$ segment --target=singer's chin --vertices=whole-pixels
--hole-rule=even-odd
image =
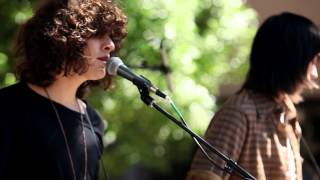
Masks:
[[[112,79],[116,76],[112,75],[111,75],[107,73],[106,74],[104,78]]]
[[[99,69],[101,70],[97,71],[94,77],[94,80],[100,80],[106,78],[106,76],[109,76],[104,69]]]

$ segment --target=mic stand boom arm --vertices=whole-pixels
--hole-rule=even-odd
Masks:
[[[149,94],[149,90],[148,90],[147,86],[139,85],[141,86],[137,86],[137,87],[139,91],[141,100],[147,105],[151,107],[153,107],[172,121],[180,127],[190,135],[197,140],[206,147],[212,152],[219,156],[220,158],[226,162],[226,164],[224,170],[231,174],[234,170],[240,174],[244,179],[249,180],[255,180],[257,179],[244,169],[238,165],[235,161],[229,158],[214,147],[190,129],[184,125],[184,124],[158,105],[154,100]]]

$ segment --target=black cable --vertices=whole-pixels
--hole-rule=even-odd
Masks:
[[[98,144],[97,139],[93,126],[91,122],[91,120],[88,114],[86,108],[85,110],[85,114],[86,118],[88,121],[91,131],[95,137],[94,139],[95,139],[96,148],[98,153],[101,157],[100,162],[100,164],[102,164],[103,173],[106,180],[109,180],[110,179],[106,170],[104,162],[102,156],[102,152],[101,152]]]
[[[314,167],[316,171],[317,175],[319,178],[320,180],[320,170],[315,158],[312,153],[304,137],[302,136],[301,135],[301,140],[305,147],[309,156]]]
[[[102,164],[103,173],[106,180],[109,180],[110,179],[106,171],[105,164],[103,160],[103,159],[102,157],[100,161],[102,162],[99,164]]]
[[[201,143],[204,143],[204,145],[217,155],[223,159],[225,162],[226,160],[226,166],[224,166],[229,168],[227,169],[226,169],[228,173],[233,172],[233,170],[237,171],[241,176],[242,177],[245,179],[244,177],[248,177],[248,179],[253,179],[253,180],[257,179],[253,176],[251,174],[241,167],[235,162],[231,159],[226,156],[217,150],[211,145],[204,140],[187,127],[186,128],[185,124],[180,121],[176,119],[169,113],[163,109],[153,101],[150,97],[145,97],[141,96],[141,99],[149,106],[153,107],[171,120],[175,123],[180,127],[182,128],[187,132],[193,137],[197,139],[198,141],[201,140]],[[147,98],[148,100],[146,103],[145,99]]]
[[[214,161],[205,150],[196,138],[191,136],[193,140],[201,151],[206,157],[212,165],[216,167],[218,169],[222,171],[224,171],[224,168],[222,168],[216,163]],[[181,122],[188,128],[189,128],[189,127],[183,117],[180,117]]]
[[[217,163],[214,162],[214,161],[202,146],[196,138],[191,136],[194,141],[197,145],[198,147],[201,151],[206,157],[212,165],[216,167],[217,169],[221,171],[226,172],[231,175],[233,174],[227,169],[230,168],[225,166],[225,168],[220,167]],[[181,122],[188,128],[189,128],[189,127],[183,117],[180,117]],[[246,180],[246,179],[250,180],[250,178],[246,178],[240,174],[238,174],[234,173],[233,175],[234,175],[238,177],[240,177]]]
[[[230,173],[234,171],[234,170],[240,174],[244,179],[248,178],[249,179],[255,180],[257,179],[253,176],[247,171],[240,166],[234,161],[219,151],[206,141],[198,135],[191,130],[191,129],[187,127],[185,122],[181,122],[181,120],[178,120],[164,109],[155,102],[153,98],[149,95],[149,91],[147,87],[145,86],[137,86],[138,89],[141,96],[140,97],[141,99],[146,105],[154,108],[164,115],[169,119],[188,133],[194,138],[201,142],[207,148],[218,156],[223,160],[226,162],[225,167],[226,172]]]

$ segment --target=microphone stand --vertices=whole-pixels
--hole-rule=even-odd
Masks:
[[[217,155],[223,160],[227,163],[226,164],[224,168],[225,171],[230,174],[234,171],[238,172],[245,180],[258,180],[247,171],[240,166],[233,160],[229,158],[214,147],[190,129],[184,125],[184,124],[158,105],[150,95],[147,86],[139,83],[133,83],[138,86],[137,87],[139,91],[141,100],[147,105],[151,107],[153,107],[172,121],[194,138],[198,140],[201,144],[205,145],[209,150]]]

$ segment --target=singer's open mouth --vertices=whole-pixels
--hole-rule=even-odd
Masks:
[[[109,58],[109,56],[105,56],[97,58],[98,60],[106,62]]]

